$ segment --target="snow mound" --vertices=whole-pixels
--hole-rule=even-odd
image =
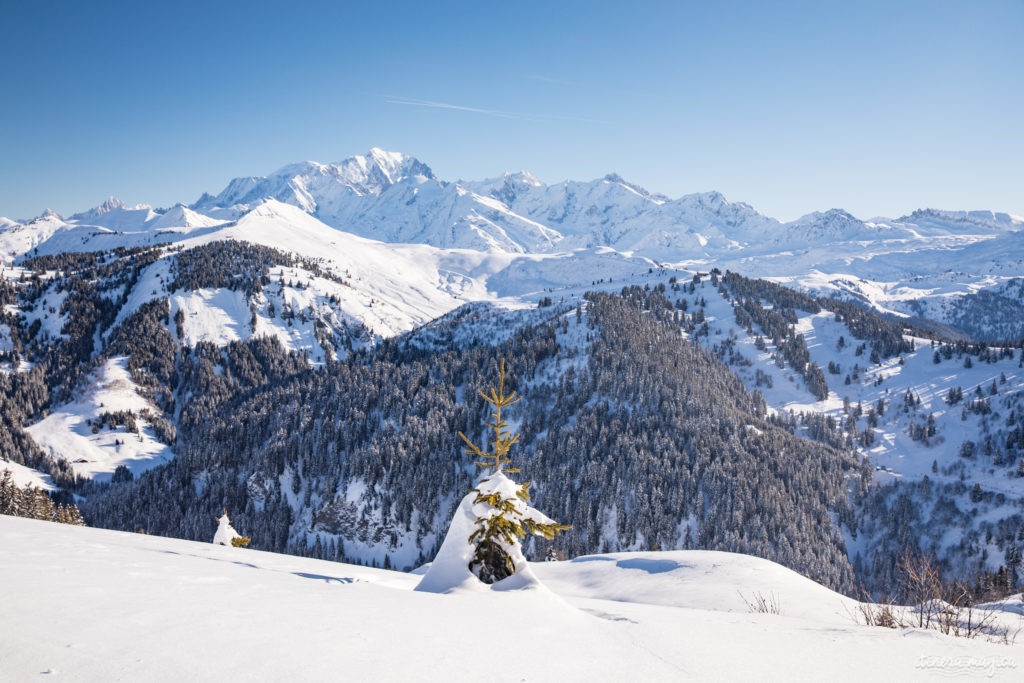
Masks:
[[[481,479],[476,488],[463,498],[454,515],[449,530],[435,559],[415,590],[426,592],[449,593],[458,591],[495,590],[499,591],[541,588],[540,584],[526,560],[518,543],[506,549],[516,569],[512,575],[491,585],[483,584],[468,568],[475,554],[475,546],[469,542],[469,538],[477,528],[477,520],[497,516],[497,511],[485,503],[474,503],[479,494],[498,494],[504,499],[516,499],[516,513],[539,524],[553,524],[554,522],[517,497],[518,485],[500,471]]]
[[[770,561],[752,556],[716,551],[689,550],[658,552],[630,552],[583,556],[570,561],[533,564],[536,573],[553,591],[566,596],[704,610],[748,611],[748,603],[760,595],[773,599],[783,614],[826,623],[846,624],[857,602],[836,593],[796,572]]]

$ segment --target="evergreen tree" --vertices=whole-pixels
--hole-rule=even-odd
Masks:
[[[482,450],[460,431],[459,434],[468,446],[466,453],[479,459],[474,463],[485,471],[474,489],[464,497],[457,510],[445,539],[433,563],[416,590],[446,592],[464,584],[478,582],[492,584],[515,575],[520,576],[524,585],[537,582],[528,567],[520,541],[529,534],[541,536],[549,540],[569,526],[556,523],[529,505],[529,483],[519,484],[505,475],[519,470],[503,467],[511,462],[508,452],[520,437],[508,431],[508,424],[502,417],[502,409],[519,401],[515,393],[505,394],[505,365],[502,359],[498,389],[490,389],[490,395],[478,392],[481,397],[494,408],[491,421],[484,423],[495,432],[490,451]]]
[[[5,468],[0,476],[0,514],[85,526],[84,522],[77,506],[73,504],[58,504],[45,492],[30,485],[20,488],[15,484],[11,471]]]
[[[557,523],[528,506],[530,481],[520,485],[504,475],[520,471],[513,468],[503,468],[512,461],[508,456],[511,446],[518,442],[519,436],[508,431],[508,423],[502,419],[502,410],[521,400],[514,393],[505,395],[505,362],[502,358],[497,391],[492,387],[489,396],[479,391],[481,397],[494,407],[493,421],[484,423],[495,431],[490,453],[483,451],[460,431],[459,435],[468,445],[467,454],[479,458],[475,463],[486,472],[474,490],[474,513],[480,505],[485,507],[477,513],[476,527],[468,540],[476,548],[469,568],[483,583],[494,583],[514,574],[522,557],[520,540],[530,533],[549,539],[571,527]]]

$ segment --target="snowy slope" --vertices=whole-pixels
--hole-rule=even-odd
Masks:
[[[825,372],[830,391],[826,399],[816,400],[801,375],[788,365],[775,363],[778,349],[759,326],[749,332],[737,323],[732,303],[705,279],[693,294],[669,292],[671,298],[686,302],[690,311],[700,310],[708,324],[708,335],[695,337],[699,343],[718,352],[750,389],[762,392],[770,411],[824,416],[834,421],[874,466],[874,481],[880,485],[900,484],[903,488],[886,490],[916,497],[922,528],[915,528],[918,542],[969,575],[978,568],[994,571],[1004,562],[1004,548],[992,539],[991,531],[1001,525],[1016,529],[1020,506],[1024,503],[1024,480],[1016,471],[1018,463],[1002,430],[1010,430],[1024,403],[1024,358],[1021,351],[995,349],[986,361],[956,352],[947,358],[925,338],[905,337],[914,342],[915,350],[872,363],[869,350],[834,313],[796,311],[795,331],[803,336],[811,360],[824,370],[833,365],[836,372]],[[862,521],[859,532],[845,538],[850,559],[868,558],[882,539],[891,538],[893,529]],[[926,426],[931,419],[934,434],[927,439],[914,438],[914,429]],[[964,398],[950,404],[950,391],[960,389]],[[765,335],[765,349],[757,348],[757,335]],[[965,458],[963,447],[970,441],[973,454]],[[998,460],[1002,446],[1010,453],[1005,461]],[[918,493],[908,493],[907,484],[922,487]],[[975,484],[982,495],[970,495]],[[871,437],[858,441],[868,431]],[[908,406],[908,394],[915,402]]]
[[[67,223],[56,213],[48,210],[38,218],[21,223],[4,218],[0,218],[0,263],[8,264],[14,261],[38,245],[48,240],[59,232],[74,227]]]
[[[71,461],[76,474],[101,481],[107,480],[119,465],[124,465],[136,475],[150,468],[169,461],[173,456],[171,448],[157,439],[147,420],[141,416],[136,418],[137,432],[130,431],[124,426],[109,425],[93,430],[93,423],[99,422],[104,414],[130,410],[137,415],[146,410],[159,415],[159,410],[143,396],[129,375],[124,358],[114,358],[106,362],[87,378],[86,385],[80,388],[76,399],[55,409],[42,420],[30,426],[26,430],[43,450],[56,459]]]
[[[0,476],[5,471],[10,471],[12,476],[13,482],[19,487],[29,486],[46,491],[55,491],[57,487],[54,485],[50,476],[28,467],[12,462],[0,460]]]
[[[418,576],[220,546],[2,517],[0,537],[0,585],[19,585],[21,590],[5,593],[5,615],[0,626],[0,653],[5,675],[19,681],[46,673],[73,680],[222,680],[241,676],[250,680],[670,680],[853,680],[876,679],[925,680],[936,674],[933,657],[974,657],[983,666],[1024,655],[1021,646],[945,637],[933,631],[898,631],[857,625],[845,611],[849,601],[775,564],[739,555],[699,552],[622,554],[579,558],[575,561],[532,565],[547,589],[441,595],[413,592]],[[773,592],[781,606],[781,614],[750,614],[740,596],[760,591]],[[480,641],[481,628],[498,613],[509,642]],[[1017,604],[1006,604],[1003,619],[1015,624]],[[999,681],[1016,674],[1004,664],[994,668]],[[937,672],[977,674],[977,670],[948,667]]]
[[[297,308],[322,307],[331,295],[339,301],[331,305],[337,323],[361,324],[379,337],[389,337],[436,318],[466,302],[532,294],[541,290],[590,283],[596,275],[617,278],[646,270],[651,264],[643,259],[631,258],[607,249],[578,250],[574,252],[530,255],[462,249],[441,249],[422,244],[388,244],[334,229],[297,207],[274,200],[266,200],[231,222],[195,221],[179,228],[116,233],[88,227],[73,227],[39,246],[33,254],[58,254],[68,251],[92,251],[121,246],[147,246],[171,243],[183,250],[221,240],[239,240],[263,245],[323,262],[323,266],[346,281],[347,287],[303,273],[275,273],[275,279],[310,283],[301,295],[294,288],[276,289],[257,302],[236,301],[233,294],[212,292],[175,295],[173,306],[183,306],[189,314],[189,344],[202,339],[221,342],[248,337],[249,303],[263,311],[275,292],[277,311],[285,303]],[[167,264],[165,258],[149,267],[118,316],[119,323],[147,300],[166,296]],[[308,342],[285,343],[296,350],[308,345],[309,329],[302,336]],[[54,336],[60,332],[59,321],[46,328]],[[53,301],[39,310],[59,309],[59,301]],[[200,309],[211,311],[193,321]],[[291,333],[277,335],[286,342]],[[176,207],[182,215],[191,210]]]

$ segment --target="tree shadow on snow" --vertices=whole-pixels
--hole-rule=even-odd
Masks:
[[[681,567],[680,563],[672,560],[665,560],[642,558],[630,558],[632,559],[620,560],[616,563],[617,567],[624,569],[638,569],[646,572],[650,574],[657,574],[672,571]]]
[[[583,556],[572,559],[572,563],[595,562],[614,562],[617,568],[626,569],[637,569],[652,574],[664,573],[687,566],[675,560],[663,559],[639,558],[620,559],[606,556]]]
[[[333,582],[337,582],[343,584],[351,584],[356,582],[356,579],[348,577],[335,577],[324,575],[301,572],[291,572],[296,576],[309,579],[322,580],[328,583]]]

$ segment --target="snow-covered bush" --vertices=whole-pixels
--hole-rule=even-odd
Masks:
[[[222,513],[222,516],[218,518],[219,525],[214,537],[212,543],[216,545],[223,545],[237,547],[244,547],[248,545],[250,541],[250,537],[241,536],[233,527],[225,509]]]

